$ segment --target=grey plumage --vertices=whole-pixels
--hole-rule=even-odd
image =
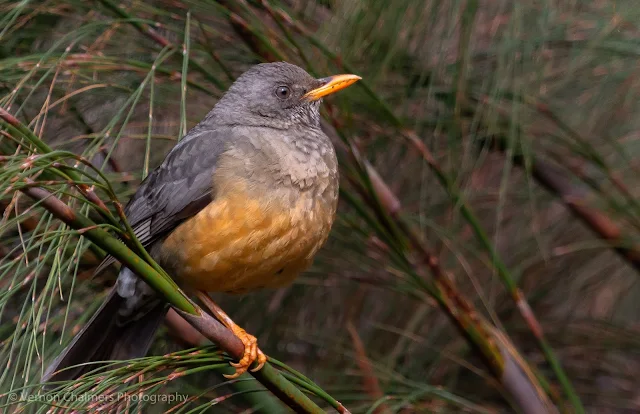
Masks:
[[[322,81],[314,79],[297,66],[282,62],[255,66],[240,77],[207,116],[186,135],[168,154],[162,164],[146,178],[125,208],[125,213],[136,235],[154,258],[158,259],[159,245],[172,230],[207,206],[216,196],[216,176],[235,175],[261,192],[272,191],[273,197],[294,203],[301,192],[312,191],[309,203],[319,199],[329,202],[334,210],[337,197],[337,165],[332,145],[320,128],[319,100],[312,101],[301,98],[309,91],[321,85]],[[168,308],[146,284],[127,269],[122,268],[115,289],[83,330],[51,365],[43,377],[43,381],[75,378],[87,370],[80,368],[54,375],[60,369],[84,362],[105,359],[126,359],[146,354],[155,331]],[[273,90],[281,85],[287,85],[292,99],[278,99]],[[235,177],[226,177],[230,182]]]
[[[248,142],[255,146],[256,140],[252,140],[252,135],[265,135],[263,128],[274,129],[300,129],[300,141],[290,143],[304,154],[310,154],[311,145],[321,146],[322,152],[332,150],[331,144],[320,128],[319,101],[286,103],[276,98],[272,93],[274,85],[291,85],[294,94],[300,97],[310,89],[317,86],[318,82],[297,66],[282,62],[257,65],[238,78],[209,114],[184,137],[169,153],[161,165],[149,175],[132,198],[125,209],[126,216],[136,235],[143,245],[148,246],[182,221],[194,215],[213,199],[212,188],[212,179],[220,154],[232,146],[239,147]],[[287,135],[275,134],[274,139],[288,139]]]

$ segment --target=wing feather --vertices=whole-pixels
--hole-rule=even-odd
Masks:
[[[214,197],[212,186],[212,179],[218,158],[223,151],[232,134],[231,129],[208,129],[198,124],[167,155],[161,165],[152,172],[142,183],[125,208],[125,213],[134,233],[143,246],[147,247],[172,230],[186,219],[196,214],[205,207]],[[108,256],[95,272],[97,273],[115,261]]]

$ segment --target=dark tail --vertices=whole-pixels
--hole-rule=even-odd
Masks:
[[[118,316],[121,310],[126,304],[126,299],[119,295],[115,287],[105,301],[83,329],[78,333],[72,341],[48,368],[42,378],[42,383],[47,382],[72,380],[99,367],[99,364],[77,365],[89,362],[123,360],[141,357],[145,356],[152,342],[155,333],[167,311],[167,305],[162,301],[158,301],[147,311],[136,319],[126,323],[118,323]]]

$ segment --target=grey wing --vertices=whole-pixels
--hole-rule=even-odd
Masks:
[[[213,199],[212,180],[218,158],[225,148],[226,143],[231,135],[228,129],[208,130],[197,126],[185,136],[169,153],[160,166],[151,173],[142,183],[125,208],[125,214],[137,238],[146,247],[165,235],[186,219],[196,214]],[[97,273],[113,262],[113,258],[106,258],[96,271]]]

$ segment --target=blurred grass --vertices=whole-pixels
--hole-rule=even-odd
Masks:
[[[477,355],[410,275],[403,244],[389,243],[394,233],[363,195],[375,185],[358,164],[366,160],[398,199],[405,221],[436,256],[446,275],[482,315],[503,329],[530,365],[550,381],[555,400],[566,401],[557,380],[500,276],[498,262],[523,292],[586,411],[602,413],[638,411],[639,289],[632,262],[612,249],[624,247],[635,259],[639,225],[637,145],[639,126],[637,59],[640,49],[637,24],[640,12],[633,1],[510,2],[497,0],[475,1],[422,2],[373,0],[264,2],[163,0],[130,2],[55,0],[35,1],[0,1],[0,105],[32,128],[51,147],[81,154],[103,170],[121,200],[126,200],[148,168],[153,168],[180,135],[208,112],[235,75],[265,59],[287,59],[320,76],[349,70],[363,76],[365,83],[327,101],[327,121],[340,132],[343,195],[337,225],[313,268],[286,289],[218,299],[239,324],[257,336],[264,351],[304,373],[354,412],[500,412],[512,409]],[[44,213],[5,193],[2,199],[0,286],[1,359],[9,367],[0,377],[0,394],[35,384],[44,365],[61,349],[60,338],[79,328],[110,281],[86,280],[96,262],[83,253],[88,247]],[[247,402],[212,377],[196,371],[163,381],[165,388],[194,396],[193,408],[215,399],[216,408],[238,413]],[[564,206],[576,200],[606,217],[618,226],[619,237],[604,239]],[[549,193],[534,174],[536,159],[550,164],[571,190],[569,194]],[[406,139],[410,131],[431,153],[447,184],[444,188],[418,147]],[[470,207],[491,244],[483,245],[463,211]],[[158,340],[153,356],[180,348],[171,341]],[[357,150],[361,161],[350,156],[349,148]]]

